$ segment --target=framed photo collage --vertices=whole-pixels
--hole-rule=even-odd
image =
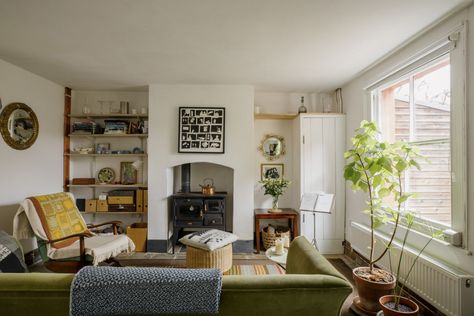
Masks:
[[[225,107],[179,107],[179,128],[178,153],[224,153],[225,149]]]

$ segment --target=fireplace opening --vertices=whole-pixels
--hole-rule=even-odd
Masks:
[[[201,163],[188,163],[173,167],[174,193],[169,197],[170,227],[171,244],[174,250],[175,245],[178,243],[178,239],[189,232],[213,228],[228,231],[233,231],[233,182],[234,172],[232,168],[216,164],[203,162]],[[210,184],[214,189],[214,194],[203,194],[202,187]]]

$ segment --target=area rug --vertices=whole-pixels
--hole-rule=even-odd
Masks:
[[[224,275],[276,275],[285,274],[285,270],[278,265],[233,265],[230,270],[224,273]]]

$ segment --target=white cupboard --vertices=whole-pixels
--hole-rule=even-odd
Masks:
[[[316,223],[315,227],[317,244],[321,254],[343,254],[345,212],[345,182],[343,177],[345,142],[345,114],[302,114],[294,120],[294,138],[295,150],[293,151],[296,201],[299,201],[304,193],[322,192],[335,194],[335,205],[332,214],[318,214],[314,215],[310,212],[300,212],[300,233],[305,236],[311,241],[314,235],[314,218]]]

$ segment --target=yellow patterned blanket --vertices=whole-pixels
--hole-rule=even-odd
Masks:
[[[87,233],[92,235],[88,229],[73,200],[69,194],[64,192],[52,194],[30,197],[28,198],[33,204],[45,233],[49,240],[57,239],[79,233]],[[67,247],[79,239],[77,238],[73,238],[55,243],[52,246],[56,248],[60,248]]]

